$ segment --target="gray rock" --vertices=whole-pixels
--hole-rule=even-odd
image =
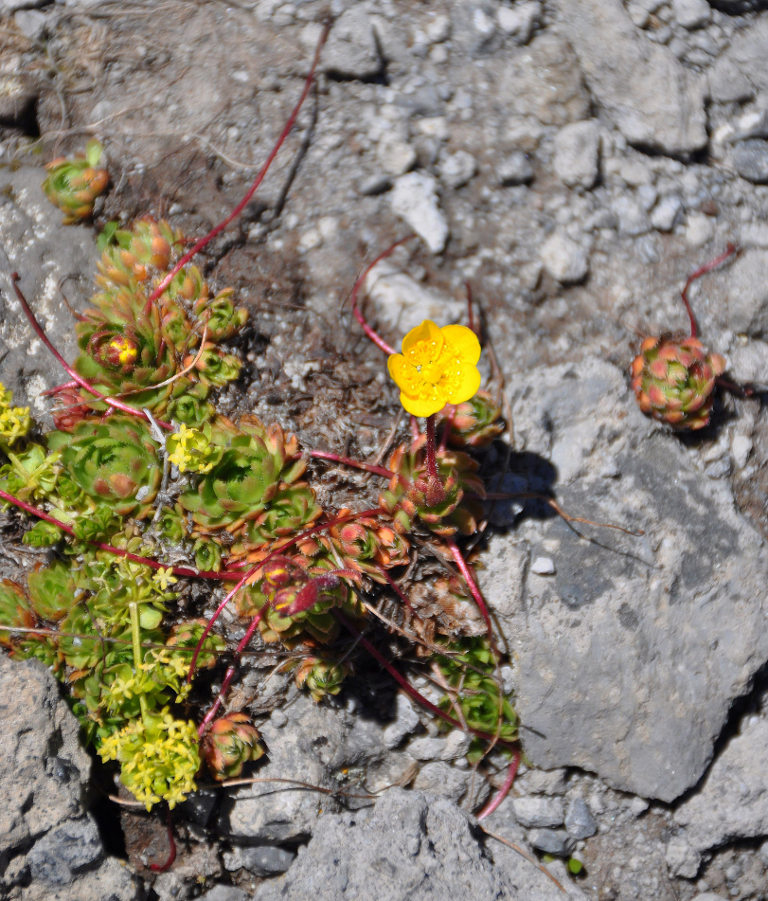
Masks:
[[[23,166],[17,169],[0,168],[0,354],[3,384],[14,392],[14,404],[31,406],[33,416],[44,419],[50,404],[40,396],[42,391],[68,380],[66,372],[36,337],[21,309],[8,276],[15,270],[20,276],[20,285],[36,316],[65,359],[72,359],[76,350],[73,318],[63,301],[58,289],[61,284],[73,307],[82,309],[98,255],[91,230],[81,226],[61,227],[62,213],[45,198],[41,188],[44,173],[40,168]],[[86,279],[78,280],[85,273]]]
[[[447,798],[458,803],[467,793],[472,776],[471,772],[460,770],[446,762],[439,761],[424,764],[421,768],[413,783],[414,789],[438,796]]]
[[[590,118],[592,101],[586,88],[578,60],[570,44],[570,34],[559,35],[548,29],[533,39],[523,52],[505,54],[503,66],[498,69],[494,81],[494,96],[504,97],[504,109],[507,116],[520,118],[531,130],[533,123],[560,127],[570,122]]]
[[[703,80],[692,77],[670,51],[648,40],[634,28],[620,0],[570,0],[558,5],[558,16],[577,54],[588,83],[597,100],[630,143],[654,148],[672,155],[688,154],[704,147],[707,141]]]
[[[572,187],[577,185],[588,189],[594,186],[599,174],[600,129],[596,120],[588,120],[569,124],[560,129],[555,138],[555,153],[553,165],[556,174],[564,184]]]
[[[737,31],[733,36],[729,46],[720,59],[725,62],[715,64],[735,68],[751,87],[753,95],[768,90],[768,69],[765,65],[765,49],[768,38],[768,20],[763,15],[751,21],[749,28]],[[743,90],[743,82],[739,81],[734,86],[734,90]]]
[[[527,828],[536,827],[554,827],[561,826],[564,821],[564,812],[562,800],[558,798],[551,798],[536,796],[517,797],[512,800],[512,805],[516,819],[523,826]]]
[[[297,855],[293,852],[275,845],[263,845],[252,847],[237,847],[231,852],[224,852],[223,859],[226,870],[235,871],[245,868],[256,876],[267,877],[286,872]]]
[[[540,2],[536,0],[524,0],[511,7],[507,6],[499,6],[496,12],[496,18],[499,29],[506,35],[512,38],[515,43],[522,45],[527,44],[531,38],[534,29],[540,22],[542,11]]]
[[[681,220],[683,212],[683,206],[681,198],[676,195],[668,195],[660,199],[651,213],[650,219],[652,227],[659,231],[666,232],[671,231]]]
[[[545,268],[549,274],[559,282],[565,284],[580,282],[585,278],[589,270],[589,259],[587,250],[575,241],[562,233],[555,233],[546,240],[540,250],[540,256]]]
[[[45,6],[51,0],[0,0],[0,15],[7,15],[21,9],[40,7]]]
[[[421,793],[392,789],[384,794],[370,813],[360,812],[324,816],[308,845],[299,851],[297,860],[285,876],[259,886],[253,901],[276,901],[281,898],[311,898],[315,901],[369,898],[374,885],[378,901],[436,901],[447,898],[468,897],[482,901],[504,898],[524,898],[528,901],[548,901],[552,898],[553,884],[540,869],[504,845],[478,842],[469,818],[448,800],[430,798]],[[568,887],[566,895],[558,893],[560,898],[584,899],[580,889]]]
[[[56,680],[37,663],[12,661],[0,654],[0,717],[3,723],[4,743],[0,763],[0,895],[7,898],[18,878],[29,883],[23,893],[23,901],[46,901],[75,898],[79,901],[103,901],[106,897],[120,901],[134,901],[137,889],[128,871],[113,860],[106,860],[96,824],[85,809],[86,786],[90,771],[90,759],[80,746],[77,722],[60,696]]]
[[[349,9],[342,13],[335,22],[323,54],[322,65],[325,71],[348,77],[364,79],[373,77],[380,73],[383,66],[375,30],[375,19],[371,15],[365,4],[360,4],[355,8]]]
[[[37,881],[57,886],[63,886],[71,883],[74,874],[91,866],[102,856],[103,850],[96,825],[89,817],[68,821],[50,830],[36,843],[27,856],[27,860],[32,878]]]
[[[731,264],[710,278],[706,285],[696,286],[691,293],[692,302],[704,334],[717,334],[715,330],[727,328],[757,338],[765,338],[768,334],[768,286],[763,276],[768,265],[768,250],[758,249],[748,249]],[[753,374],[750,378],[762,381],[765,377],[765,372]]]
[[[596,543],[577,542],[561,522],[523,524],[513,536],[493,536],[482,577],[485,594],[516,654],[516,706],[526,727],[523,739],[526,753],[537,766],[582,766],[618,788],[670,802],[697,782],[712,756],[713,743],[722,728],[733,698],[742,693],[768,654],[768,636],[760,626],[767,604],[762,586],[768,561],[763,541],[734,511],[729,488],[723,481],[707,481],[677,439],[654,427],[639,413],[627,389],[623,373],[602,361],[588,360],[577,365],[538,369],[526,376],[516,373],[514,414],[517,443],[552,460],[562,473],[556,492],[564,509],[589,518],[645,530],[642,538],[588,528]],[[507,603],[511,576],[507,558],[528,535],[529,542],[547,540],[557,547],[557,573],[551,580],[529,576],[515,605]],[[621,476],[605,480],[598,473],[609,447]]]
[[[582,798],[575,798],[570,801],[566,812],[564,821],[566,830],[571,837],[577,840],[582,840],[591,837],[597,830],[597,823],[591,812],[587,803]]]
[[[734,146],[732,152],[732,162],[735,169],[741,177],[755,184],[768,184],[768,141],[757,138],[753,138],[737,142]]]
[[[416,150],[408,143],[395,137],[391,138],[385,137],[379,144],[377,148],[377,155],[384,171],[389,176],[396,177],[404,174],[414,167],[417,160]]]
[[[726,52],[716,60],[709,70],[707,77],[709,95],[712,100],[722,103],[742,102],[751,99],[754,94],[754,89],[747,76],[731,58]]]
[[[384,260],[371,271],[365,282],[365,289],[379,316],[389,329],[401,335],[418,325],[427,317],[441,325],[460,321],[465,309],[465,304],[419,283],[391,260]]]
[[[466,151],[460,150],[444,157],[440,162],[438,169],[441,180],[450,188],[456,189],[466,184],[475,174],[477,170],[477,164],[474,156]]]
[[[675,823],[685,828],[685,838],[696,851],[705,851],[731,841],[765,835],[768,831],[768,778],[764,765],[764,754],[768,741],[768,719],[755,718],[746,723],[740,734],[731,739],[711,768],[701,787],[678,807],[674,814]]]
[[[612,211],[616,217],[620,234],[636,237],[646,233],[651,229],[651,222],[647,214],[640,204],[632,196],[623,194],[614,200],[611,206]]]
[[[410,741],[407,747],[408,753],[417,760],[422,761],[427,761],[441,758],[445,749],[445,739],[437,737],[421,736]]]
[[[528,184],[534,179],[534,171],[528,155],[522,151],[516,151],[503,156],[496,165],[496,172],[499,184],[503,186],[510,186]]]
[[[527,832],[527,838],[531,845],[537,850],[543,853],[561,857],[565,857],[569,855],[574,846],[575,842],[564,830],[542,829],[532,829]]]
[[[396,697],[395,708],[395,720],[386,726],[383,735],[385,747],[389,749],[396,748],[406,736],[415,730],[420,723],[419,714],[413,703],[403,692],[399,692]]]
[[[413,172],[396,179],[391,195],[391,203],[393,211],[407,222],[410,227],[422,238],[433,253],[439,253],[445,248],[449,235],[448,225],[438,205],[437,186],[435,179],[427,174]]]
[[[47,16],[38,10],[32,9],[19,9],[14,16],[14,22],[19,29],[25,36],[34,41],[40,39],[44,34],[47,28],[49,20]]]
[[[711,16],[711,9],[706,0],[673,0],[672,7],[673,13],[676,20],[680,25],[687,29],[693,29],[700,28],[708,22]]]
[[[215,886],[203,894],[199,896],[199,901],[247,901],[252,896],[237,887],[219,884]]]
[[[318,706],[307,697],[300,694],[290,708],[292,728],[276,730],[271,722],[266,722],[260,731],[268,749],[269,763],[258,770],[261,778],[277,777],[277,783],[259,783],[233,791],[221,827],[240,841],[268,844],[304,839],[312,833],[319,815],[317,797],[307,789],[280,784],[279,780],[287,776],[312,784],[325,785],[328,771],[327,747],[338,753],[344,744],[345,732],[341,713],[330,708]],[[329,799],[323,803],[326,809],[334,803]]]
[[[674,875],[688,879],[692,879],[696,877],[701,866],[701,855],[689,845],[684,835],[674,835],[668,840],[665,852],[665,858],[670,871]]]

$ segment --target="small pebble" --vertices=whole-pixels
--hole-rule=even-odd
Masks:
[[[683,208],[682,202],[679,196],[675,195],[669,195],[660,199],[651,213],[651,224],[657,231],[667,232],[671,231],[680,220],[682,216]]]
[[[593,187],[598,178],[600,135],[599,125],[594,119],[571,123],[560,129],[555,138],[554,170],[559,179],[569,187],[580,186],[588,189]]]
[[[405,174],[414,166],[417,160],[416,150],[408,143],[397,138],[385,138],[377,145],[377,156],[384,172],[388,175],[395,177]]]
[[[510,186],[528,184],[534,179],[534,171],[527,154],[522,151],[515,151],[503,157],[497,164],[496,171],[499,184],[503,186]]]
[[[506,35],[512,38],[516,44],[522,45],[527,44],[531,37],[534,29],[539,23],[542,11],[540,3],[533,0],[527,0],[527,2],[519,2],[512,6],[500,6],[496,13],[496,18],[499,29]]]
[[[707,0],[673,0],[672,7],[676,21],[683,27],[689,30],[699,28],[706,24],[709,20],[711,15],[711,9]]]
[[[690,845],[683,834],[670,837],[665,850],[665,857],[667,865],[672,875],[689,879],[695,878],[701,865],[701,855]]]
[[[582,281],[589,272],[589,261],[588,254],[585,248],[563,234],[555,233],[546,240],[540,250],[541,259],[547,272],[561,284],[576,283]]]
[[[637,201],[631,196],[621,195],[611,205],[612,210],[616,216],[618,224],[618,230],[620,234],[634,237],[644,234],[650,230],[651,226],[649,217]]]
[[[753,446],[752,439],[748,436],[740,434],[735,434],[732,440],[731,450],[736,468],[741,470],[745,467]]]
[[[410,226],[425,242],[433,253],[440,253],[445,248],[449,235],[448,225],[438,205],[436,180],[431,176],[420,173],[409,173],[398,177],[391,193],[391,203],[393,211],[407,222]]]
[[[574,841],[568,835],[564,830],[536,829],[532,829],[527,834],[528,841],[535,849],[547,854],[563,857],[568,856],[574,845]]]
[[[751,138],[735,144],[732,154],[733,165],[738,174],[746,180],[756,184],[768,184],[768,141],[757,138]]]
[[[549,557],[542,556],[535,558],[531,565],[531,572],[538,575],[553,575],[555,572],[555,568],[554,561]]]
[[[558,798],[550,798],[539,796],[514,797],[512,804],[516,820],[523,826],[527,828],[534,827],[554,827],[561,826],[564,821],[564,812],[562,800]]]
[[[595,834],[597,830],[597,824],[586,802],[580,798],[573,798],[569,804],[565,816],[565,826],[568,833],[571,837],[577,840],[583,840]]]
[[[449,187],[455,189],[462,187],[474,176],[477,170],[477,165],[474,157],[466,151],[460,150],[445,157],[440,163],[438,169],[441,180]]]

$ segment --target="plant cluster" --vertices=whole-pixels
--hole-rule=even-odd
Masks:
[[[13,407],[10,393],[0,388],[0,499],[37,519],[22,541],[49,550],[48,563],[38,565],[23,584],[6,580],[0,586],[0,641],[15,657],[40,659],[66,684],[85,734],[103,760],[118,763],[122,784],[149,809],[162,800],[172,807],[192,792],[203,766],[217,780],[232,778],[264,753],[257,729],[244,712],[223,708],[243,650],[254,637],[283,648],[297,684],[318,700],[340,692],[343,681],[355,672],[354,648],[367,649],[424,708],[491,745],[514,751],[518,728],[513,708],[499,687],[498,662],[489,614],[457,540],[477,531],[485,493],[474,455],[503,431],[499,408],[480,387],[478,338],[469,328],[426,321],[406,335],[399,355],[370,328],[357,309],[358,279],[352,309],[370,338],[389,355],[389,368],[412,420],[412,441],[395,449],[386,468],[299,446],[298,438],[248,415],[232,421],[216,411],[216,391],[239,376],[240,360],[224,346],[248,319],[229,288],[214,294],[190,259],[244,209],[289,131],[310,86],[327,28],[323,31],[303,93],[264,168],[234,212],[185,253],[183,235],[165,222],[146,217],[123,229],[111,223],[101,236],[96,292],[76,325],[79,354],[70,366],[53,347],[14,280],[15,291],[33,328],[72,378],[54,390],[53,431],[33,433],[28,409]],[[369,637],[371,604],[385,591],[402,601],[401,634],[410,634],[424,656],[437,656],[447,697],[440,707],[418,693]],[[479,642],[461,622],[421,622],[408,597],[412,567],[424,545],[451,571],[442,581],[453,602],[478,606],[488,632]],[[322,509],[307,466],[312,457],[363,469],[387,480],[377,507],[362,510]],[[90,144],[84,158],[53,163],[44,190],[72,221],[91,214],[95,195],[107,185],[107,175],[96,168],[102,148]],[[233,652],[218,632],[217,617],[229,602],[249,625]],[[221,668],[227,654],[230,660],[211,706],[195,677],[202,668]],[[202,580],[218,603],[215,615],[198,619],[191,584]],[[427,417],[422,434],[414,417]]]
[[[443,557],[459,552],[453,537],[476,532],[485,493],[473,452],[491,442],[504,427],[490,395],[476,392],[479,345],[470,329],[423,324],[416,362],[422,382],[409,383],[413,398],[429,397],[430,413],[425,433],[398,447],[378,473],[388,481],[376,508],[362,511],[322,509],[308,475],[309,453],[277,424],[265,425],[250,414],[233,421],[216,412],[215,389],[238,376],[240,362],[220,345],[243,327],[247,317],[228,290],[213,296],[194,265],[173,271],[184,240],[165,223],[146,218],[115,232],[99,263],[96,294],[76,326],[80,353],[70,370],[75,380],[55,390],[54,429],[37,441],[29,436],[29,411],[12,406],[9,391],[0,392],[0,445],[7,460],[0,470],[0,497],[39,517],[23,536],[24,543],[53,549],[53,560],[30,573],[25,586],[6,581],[0,589],[0,640],[14,656],[39,658],[68,686],[74,710],[102,759],[119,763],[122,784],[149,808],[162,800],[173,806],[188,795],[203,764],[215,779],[231,778],[264,753],[256,728],[241,711],[226,711],[216,719],[222,695],[205,716],[192,692],[192,676],[222,659],[227,643],[215,632],[215,619],[180,619],[176,608],[192,577],[236,584],[219,608],[231,598],[238,615],[251,621],[246,640],[257,630],[263,641],[282,645],[297,684],[318,700],[338,693],[355,666],[343,637],[367,629],[366,601],[383,589],[406,598],[397,583],[421,544],[446,542]],[[455,672],[466,670],[458,706],[463,727],[508,747],[517,739],[514,711],[496,683],[497,656],[486,639],[482,655],[474,643],[465,647],[454,622],[446,683],[453,692]],[[479,592],[456,574],[451,591],[466,604]],[[429,337],[437,337],[436,360],[429,361]],[[230,666],[221,691],[227,690],[235,667]],[[413,336],[405,336],[404,351],[412,350]],[[443,443],[437,447],[434,428],[439,427]],[[448,396],[459,403],[445,408]]]

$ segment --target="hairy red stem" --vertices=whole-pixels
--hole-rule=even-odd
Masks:
[[[488,609],[478,585],[470,568],[454,539],[449,537],[446,542],[453,557],[466,583],[485,622],[489,639],[493,647],[494,639],[490,617]]]
[[[398,474],[381,466],[358,461],[331,452],[317,451],[309,451],[309,456],[313,458],[325,460],[342,464],[381,476],[390,479]]]
[[[521,754],[520,750],[516,750],[511,761],[505,781],[497,793],[482,809],[475,817],[479,821],[493,813],[500,805],[511,789],[515,779],[521,760]]]
[[[236,665],[243,651],[249,642],[257,628],[266,608],[266,606],[253,618],[244,636],[239,643],[235,651],[233,663],[228,667],[218,695],[212,707],[206,714],[198,728],[198,734],[201,738],[210,723],[223,703],[223,699],[231,683],[236,671]]]
[[[15,292],[25,314],[35,332],[46,347],[75,382],[99,400],[111,407],[126,413],[149,421],[147,414],[142,410],[123,403],[100,392],[78,374],[74,368],[70,366],[48,338],[17,283],[19,279],[18,273],[14,272],[10,276]],[[154,421],[160,426],[168,430],[173,430],[173,425],[158,419]]]
[[[150,864],[150,871],[163,873],[169,870],[175,861],[177,854],[177,848],[174,835],[170,808],[166,812],[166,821],[167,835],[169,847],[169,851],[168,856],[165,862],[161,864],[155,863]]]
[[[691,308],[687,294],[689,288],[692,283],[705,274],[711,271],[719,266],[738,251],[736,245],[729,243],[725,251],[714,259],[695,270],[688,278],[681,293],[681,297],[685,306],[689,318],[691,331],[690,338],[697,338],[697,328],[695,318]]]
[[[203,237],[195,243],[191,249],[183,255],[173,268],[161,281],[149,297],[147,303],[147,308],[161,296],[177,273],[203,248],[240,215],[260,186],[277,154],[294,126],[296,119],[313,83],[321,52],[330,31],[330,23],[326,23],[318,41],[310,71],[305,81],[302,92],[270,154],[246,194],[229,215]]]
[[[352,312],[371,341],[389,356],[396,353],[395,349],[389,346],[367,322],[358,307],[358,296],[361,288],[370,272],[379,262],[388,257],[401,245],[415,237],[413,232],[393,244],[377,256],[363,271],[354,284],[350,297],[352,306]]]

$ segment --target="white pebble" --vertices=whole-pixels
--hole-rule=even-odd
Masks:
[[[542,556],[535,558],[531,565],[531,572],[538,575],[553,575],[555,572],[555,568],[554,561],[549,557]]]

